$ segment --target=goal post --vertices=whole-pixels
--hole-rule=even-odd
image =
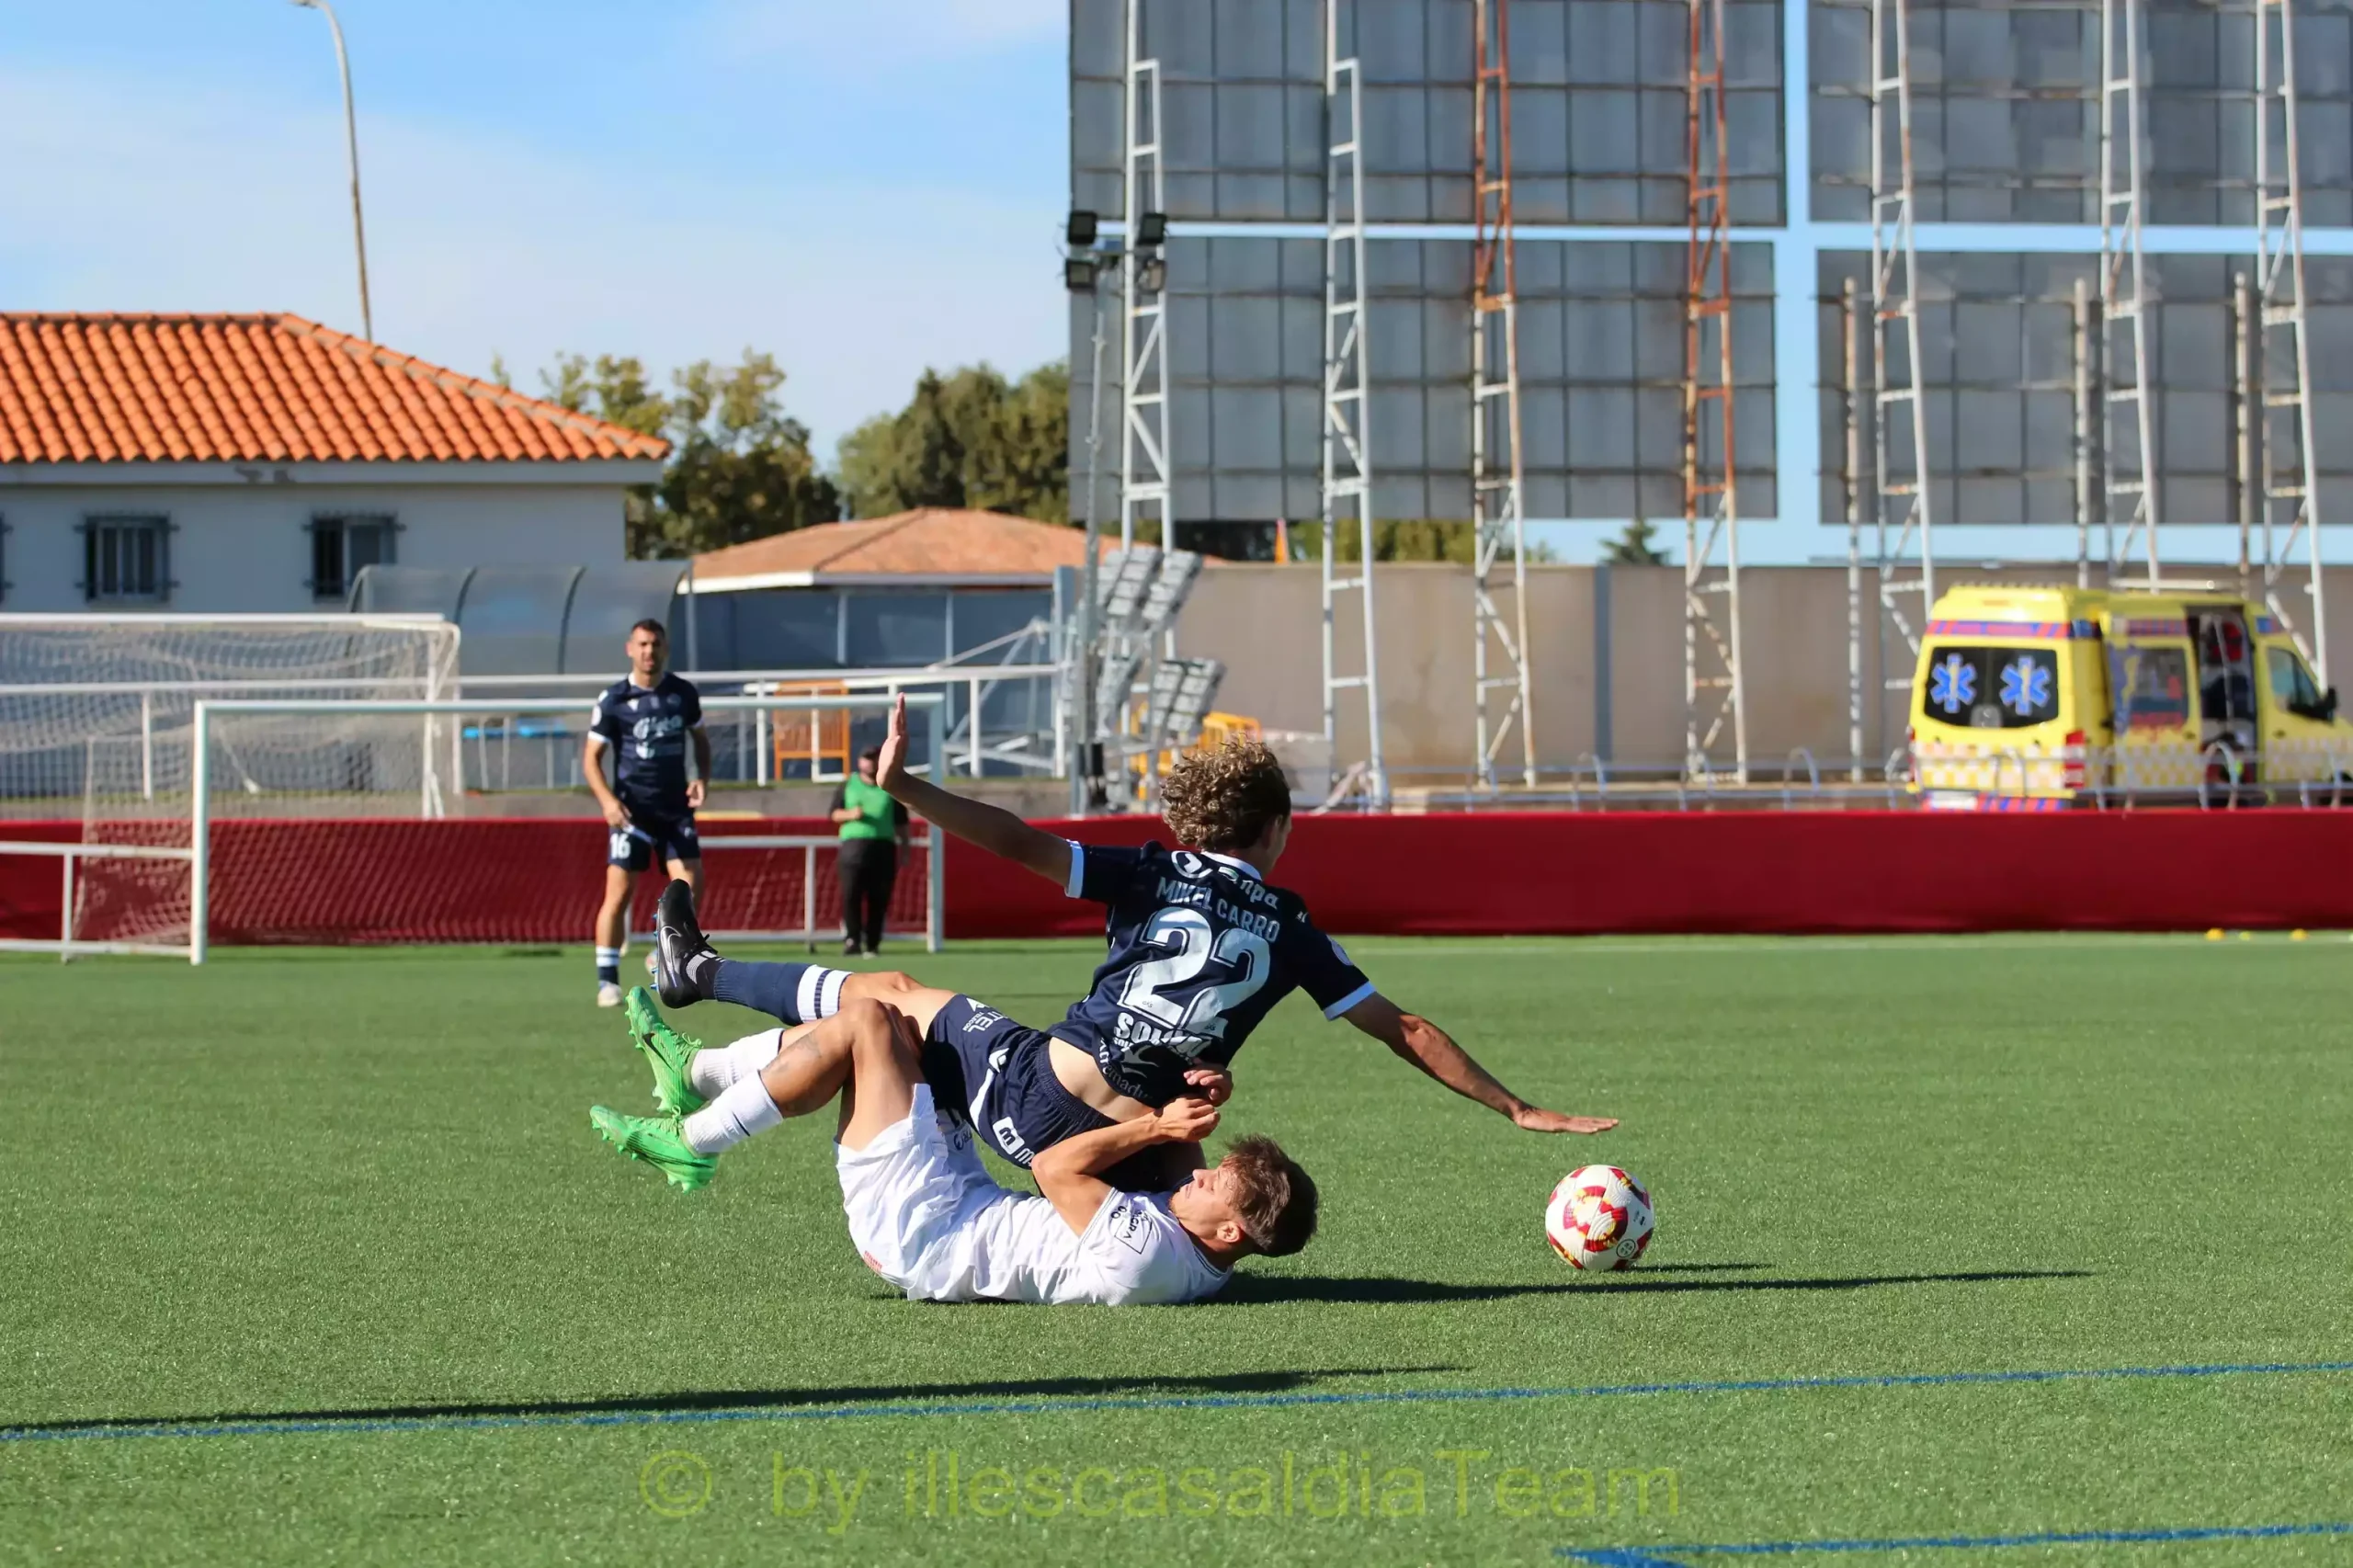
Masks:
[[[204,963],[226,892],[242,898],[348,895],[335,879],[383,870],[364,858],[363,840],[414,849],[426,878],[447,870],[436,861],[483,848],[471,833],[517,827],[516,823],[435,822],[443,834],[404,834],[400,825],[443,818],[441,769],[453,785],[464,721],[582,712],[577,698],[331,700],[295,698],[199,699],[191,715],[188,782],[188,958]],[[836,843],[814,836],[706,834],[699,839],[706,856],[746,857],[761,870],[737,888],[759,895],[748,906],[720,884],[726,908],[711,923],[730,936],[783,939],[814,936],[817,880]],[[389,915],[380,929],[433,934],[378,936],[360,940],[544,941],[547,910],[520,924],[493,912],[432,909],[430,891],[386,885],[379,896],[402,905],[403,925]],[[704,698],[705,713],[886,710],[900,694]],[[919,920],[928,950],[938,950],[945,926],[944,836],[937,824],[926,824],[921,903],[904,914]],[[936,772],[946,756],[946,703],[938,692],[903,694],[926,739],[925,762],[915,771]],[[496,867],[461,866],[458,881],[493,875]],[[562,830],[578,826],[575,819],[556,819],[536,825]],[[274,838],[281,862],[268,863]]]

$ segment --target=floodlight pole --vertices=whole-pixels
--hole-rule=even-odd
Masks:
[[[1123,309],[1120,483],[1120,548],[1133,547],[1137,522],[1147,513],[1160,524],[1162,548],[1174,546],[1168,416],[1167,312],[1165,251],[1149,256],[1135,238],[1144,214],[1165,212],[1162,156],[1163,134],[1159,62],[1142,54],[1142,0],[1127,0],[1125,25],[1122,216],[1129,231],[1120,261]],[[1147,293],[1141,277],[1148,261],[1159,263],[1161,287]]]
[[[1342,0],[1324,0],[1326,181],[1322,455],[1322,591],[1323,729],[1336,770],[1339,694],[1353,689],[1363,693],[1367,722],[1366,779],[1371,802],[1381,810],[1389,804],[1378,678],[1370,381],[1366,313],[1369,299],[1362,177],[1362,100],[1359,62],[1340,52]],[[1358,595],[1362,635],[1361,672],[1340,674],[1336,623],[1336,600],[1345,592]],[[1344,521],[1356,524],[1360,548],[1354,575],[1337,572],[1337,533]]]
[[[1073,734],[1075,750],[1070,771],[1070,813],[1074,817],[1086,817],[1091,806],[1097,756],[1097,719],[1094,710],[1094,686],[1099,609],[1099,560],[1102,531],[1097,502],[1103,398],[1103,370],[1107,344],[1101,257],[1096,257],[1092,278],[1093,325],[1086,499],[1084,505],[1084,554],[1080,576],[1080,602],[1076,608],[1075,649],[1065,662],[1072,686]]]
[[[363,336],[370,342],[375,341],[369,296],[352,82],[344,36],[330,0],[290,0],[296,6],[320,11],[328,20],[337,59],[347,125],[347,157],[351,189],[359,295],[362,312]]]

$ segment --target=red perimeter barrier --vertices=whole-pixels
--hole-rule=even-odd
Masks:
[[[1344,934],[1844,933],[2014,929],[2175,929],[2353,926],[2353,812],[2277,810],[2010,815],[1926,812],[1510,813],[1299,819],[1276,880],[1302,893],[1324,927]],[[602,882],[605,829],[592,819],[222,823],[215,827],[214,939],[226,942],[584,941]],[[949,846],[946,927],[950,937],[1097,934],[1102,915],[1042,881],[961,844]],[[712,926],[799,926],[797,871],[757,868],[767,854],[798,863],[800,851],[736,851],[712,857],[709,914]],[[50,937],[57,931],[58,876],[54,861],[0,856],[0,935]],[[1168,835],[1156,820],[1099,819],[1040,825],[1097,843],[1137,843]],[[707,833],[819,833],[825,824],[785,819],[711,824]],[[902,874],[896,925],[920,910],[920,850]],[[22,836],[79,836],[69,824],[19,824]],[[829,884],[820,888],[820,923],[831,921]],[[659,878],[641,884],[641,923]],[[789,883],[790,910],[766,908]]]

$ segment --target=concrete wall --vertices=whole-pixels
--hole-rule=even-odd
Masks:
[[[313,565],[308,524],[314,516],[344,512],[390,514],[399,522],[394,561],[405,566],[461,568],[487,564],[605,564],[624,559],[622,486],[615,482],[527,483],[381,483],[14,485],[0,490],[0,570],[8,583],[0,610],[70,613],[140,607],[90,606],[79,585],[85,572],[84,538],[75,526],[93,514],[161,515],[176,525],[168,552],[175,587],[161,609],[187,613],[307,612],[323,607],[306,585]]]
[[[1534,566],[1528,589],[1539,767],[1567,770],[1597,755],[1616,767],[1674,767],[1684,753],[1682,581],[1681,568]],[[1749,570],[1743,577],[1744,652],[1751,766],[1774,778],[1796,747],[1807,748],[1825,772],[1848,758],[1848,594],[1843,567],[1776,567]],[[1467,567],[1412,562],[1376,568],[1385,746],[1399,784],[1459,782],[1473,751],[1471,581]],[[1317,569],[1303,565],[1219,564],[1203,573],[1178,625],[1180,653],[1222,659],[1229,668],[1217,705],[1279,730],[1321,733],[1320,597]],[[1874,768],[1904,740],[1904,693],[1883,690],[1887,674],[1908,677],[1912,659],[1893,624],[1881,625],[1873,580],[1866,574],[1864,619],[1865,758]],[[2340,681],[2353,669],[2353,567],[2330,569],[2326,584]],[[1945,569],[1938,583],[2072,581],[2071,567]],[[1337,756],[1342,764],[1365,755],[1363,704],[1358,693],[1342,692]],[[1343,675],[1360,668],[1361,635],[1353,595],[1347,595],[1335,616]],[[1733,753],[1728,726],[1713,755],[1728,760]],[[1606,600],[1607,637],[1597,637],[1597,600]],[[2300,586],[2286,598],[2292,616],[2305,604]],[[1515,767],[1519,753],[1516,737],[1499,760]],[[1908,608],[1915,627],[1922,623],[1915,597]]]

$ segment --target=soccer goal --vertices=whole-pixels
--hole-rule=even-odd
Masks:
[[[484,728],[551,713],[584,714],[576,699],[335,701],[244,698],[199,701],[191,715],[186,814],[188,858],[176,880],[189,961],[202,963],[212,943],[542,943],[583,941],[602,885],[606,828],[579,815],[521,817],[474,814],[451,801],[465,780],[467,746],[480,744]],[[707,930],[735,939],[816,940],[839,929],[823,915],[837,906],[836,841],[826,835],[729,832],[729,823],[706,817],[701,839],[708,883],[701,912]],[[886,928],[920,936],[936,951],[943,936],[945,889],[941,833],[928,825],[903,869]],[[706,713],[756,710],[790,717],[822,710],[888,709],[892,695],[705,698]],[[944,702],[935,692],[905,696],[922,738],[920,772],[944,754]],[[168,915],[172,877],[153,895]],[[643,879],[640,900],[649,905],[659,876]]]
[[[436,615],[75,615],[0,614],[0,866],[17,892],[37,888],[41,860],[58,865],[56,937],[23,934],[0,938],[0,949],[58,952],[187,952],[193,839],[189,807],[194,708],[206,699],[448,699],[458,691],[460,631]]]

